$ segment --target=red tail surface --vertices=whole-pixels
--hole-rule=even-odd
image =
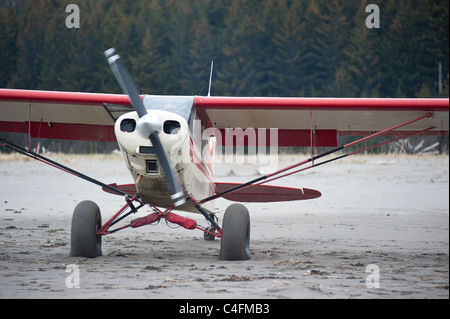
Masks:
[[[242,202],[272,202],[289,201],[313,199],[321,196],[320,192],[316,190],[305,188],[301,189],[267,185],[258,185],[231,193],[223,195],[223,198],[233,201]],[[239,185],[238,183],[216,183],[216,193],[220,193]]]

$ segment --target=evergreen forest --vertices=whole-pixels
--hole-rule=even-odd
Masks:
[[[103,52],[114,46],[129,70],[139,90],[144,94],[207,95],[211,60],[214,64],[211,96],[345,97],[449,97],[449,0],[133,0],[0,0],[0,88],[8,88],[108,93],[122,93],[105,59]],[[117,147],[114,143],[50,141],[41,141],[47,149],[69,152],[105,152]],[[374,27],[376,13],[367,9],[374,4],[378,7],[378,25]],[[439,140],[440,150],[448,148],[448,137]],[[13,141],[25,143],[26,137],[13,136]],[[78,8],[78,12],[72,11],[73,5]]]
[[[207,95],[211,62],[215,61],[211,95],[254,96],[392,97],[426,97],[449,96],[449,0],[443,0],[167,0],[139,0],[133,1],[111,0],[0,0],[0,87],[13,88],[90,92],[122,93],[114,78],[104,57],[103,51],[114,46],[129,69],[140,91],[147,94]],[[71,2],[79,7],[79,28],[68,28],[66,22],[71,12],[65,12]],[[370,3],[379,6],[379,28],[369,28],[366,21],[371,13],[365,10]]]

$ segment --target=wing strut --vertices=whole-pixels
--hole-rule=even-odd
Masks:
[[[270,174],[264,175],[257,178],[246,183],[241,184],[237,186],[199,201],[201,203],[203,203],[223,196],[232,193],[255,186],[259,185],[296,173],[333,161],[379,146],[395,141],[399,139],[423,133],[435,128],[432,127],[405,135],[395,139],[385,142],[360,150],[331,159],[318,164],[314,164],[315,159],[316,160],[331,154],[350,147],[367,140],[390,132],[399,128],[426,118],[432,117],[434,113],[428,113],[426,114],[414,119],[384,130],[372,134],[350,143],[337,147],[318,155],[312,156],[305,160],[282,169]],[[310,162],[313,163],[311,166],[279,176],[276,176]]]
[[[19,146],[0,138],[0,145],[36,160],[40,162],[44,163],[80,178],[87,181],[107,189],[114,193],[125,196],[131,199],[133,196],[119,189],[103,183],[97,180],[79,172],[61,164],[34,152],[27,148],[24,148]]]

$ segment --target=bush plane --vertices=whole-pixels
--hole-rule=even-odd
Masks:
[[[30,146],[24,147],[0,138],[0,145],[54,167],[99,186],[105,191],[125,198],[124,206],[103,224],[99,206],[91,201],[83,201],[75,207],[72,218],[70,255],[93,258],[102,255],[102,237],[130,227],[134,228],[156,223],[162,219],[189,229],[198,229],[204,232],[205,241],[220,238],[220,260],[246,260],[250,258],[250,219],[248,209],[239,202],[276,202],[315,199],[322,195],[319,191],[307,188],[276,187],[265,183],[294,174],[413,135],[449,135],[449,98],[322,98],[234,97],[205,96],[166,96],[140,95],[119,55],[111,48],[105,52],[106,59],[124,94],[81,93],[14,89],[0,89],[0,132],[28,133],[29,138],[43,138],[117,142],[127,167],[135,183],[121,185],[105,183],[54,161],[32,150]],[[216,145],[273,146],[310,146],[311,155],[295,164],[258,177],[245,183],[222,183],[214,181],[213,162]],[[213,201],[219,197],[235,202],[226,209],[220,227]],[[390,140],[351,151],[356,145],[379,136],[393,136]],[[208,226],[201,226],[193,219],[176,214],[176,210],[202,214]],[[125,222],[125,218],[138,212],[142,207],[150,207],[153,213]],[[338,146],[338,135],[359,137],[352,142]],[[326,152],[316,154],[316,147],[328,147]],[[259,129],[257,133],[249,134],[247,128]]]

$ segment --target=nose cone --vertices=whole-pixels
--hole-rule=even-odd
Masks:
[[[136,128],[136,129],[140,136],[144,138],[148,138],[152,133],[156,131],[160,131],[162,127],[162,123],[158,116],[154,115],[155,114],[148,113],[140,118],[137,123]]]

